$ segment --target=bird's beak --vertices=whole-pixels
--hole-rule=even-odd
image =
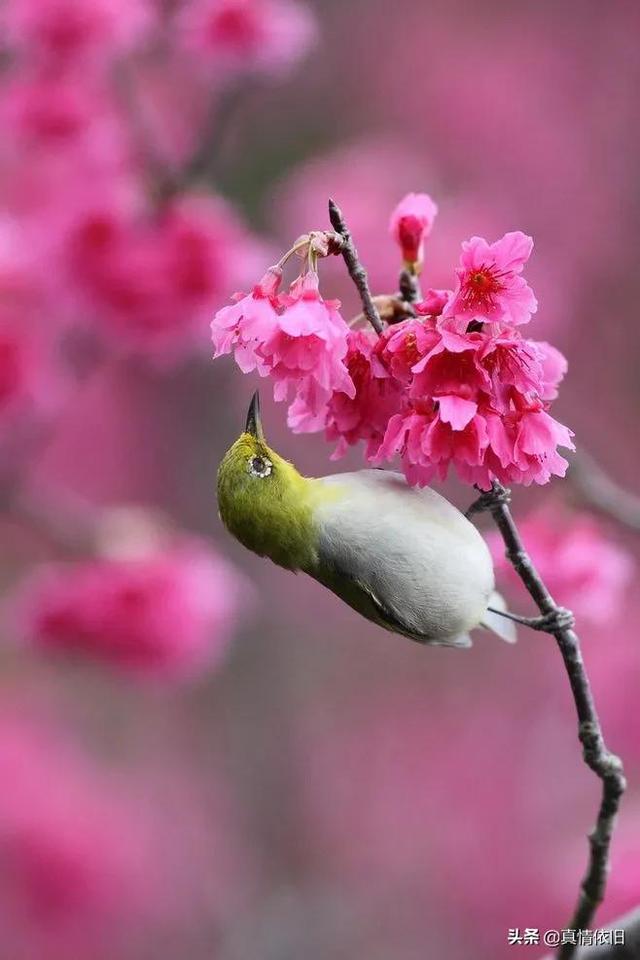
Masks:
[[[265,440],[261,419],[259,391],[256,391],[253,396],[248,410],[246,422],[245,432],[249,434],[261,442]]]

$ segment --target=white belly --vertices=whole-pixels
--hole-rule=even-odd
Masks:
[[[404,632],[434,643],[447,642],[479,625],[494,587],[493,565],[487,546],[475,527],[451,504],[430,488],[411,489],[401,475],[384,471],[368,470],[321,479],[316,483],[333,485],[336,496],[321,502],[314,513],[318,527],[320,562],[325,568],[325,576],[318,577],[326,583],[326,571],[334,569],[337,577],[346,575],[369,592],[403,624]],[[359,608],[348,595],[346,601]],[[367,616],[366,608],[359,611]]]

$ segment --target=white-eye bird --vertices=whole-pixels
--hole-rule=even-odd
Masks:
[[[494,589],[494,571],[489,549],[478,531],[455,506],[430,488],[411,488],[401,474],[370,468],[321,478],[306,478],[266,444],[260,417],[258,393],[251,400],[245,430],[226,453],[218,470],[217,485],[220,517],[231,534],[250,550],[293,572],[303,571],[334,592],[361,615],[392,632],[424,644],[470,647],[469,631],[482,625],[509,641],[515,640],[514,624],[500,615],[505,605]]]

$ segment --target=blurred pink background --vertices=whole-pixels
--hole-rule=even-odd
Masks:
[[[398,257],[387,231],[389,212],[407,190],[429,191],[441,209],[426,255],[425,282],[449,286],[462,239],[521,229],[536,239],[528,276],[541,303],[529,333],[564,350],[570,367],[554,411],[612,478],[633,491],[638,477],[638,204],[637,49],[640,9],[621,0],[531,4],[338,0],[117,0],[5,0],[0,12],[0,519],[3,630],[0,662],[0,960],[170,960],[330,960],[507,957],[509,927],[563,928],[573,909],[599,795],[598,783],[581,762],[569,689],[552,638],[523,630],[513,650],[482,634],[470,652],[423,648],[369,625],[310,580],[297,578],[241,550],[217,520],[214,471],[241,428],[255,378],[243,378],[228,358],[213,364],[207,324],[232,292],[250,285],[304,230],[325,228],[328,195],[344,209],[376,293],[395,289]],[[567,480],[514,495],[514,512],[558,602],[574,608],[608,743],[624,760],[630,783],[613,846],[613,871],[599,921],[611,921],[640,900],[637,531],[590,513],[570,472]],[[264,386],[264,422],[272,445],[310,475],[360,467],[358,451],[335,466],[322,436],[292,436]],[[356,314],[358,304],[338,259],[323,266],[323,288]],[[528,598],[506,571],[499,573],[513,608],[531,614]],[[474,491],[452,482],[444,490],[464,510]]]

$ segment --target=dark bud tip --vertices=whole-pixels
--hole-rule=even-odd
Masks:
[[[337,232],[342,232],[344,225],[341,211],[333,199],[330,198],[328,202],[329,214],[330,221],[332,225]]]

